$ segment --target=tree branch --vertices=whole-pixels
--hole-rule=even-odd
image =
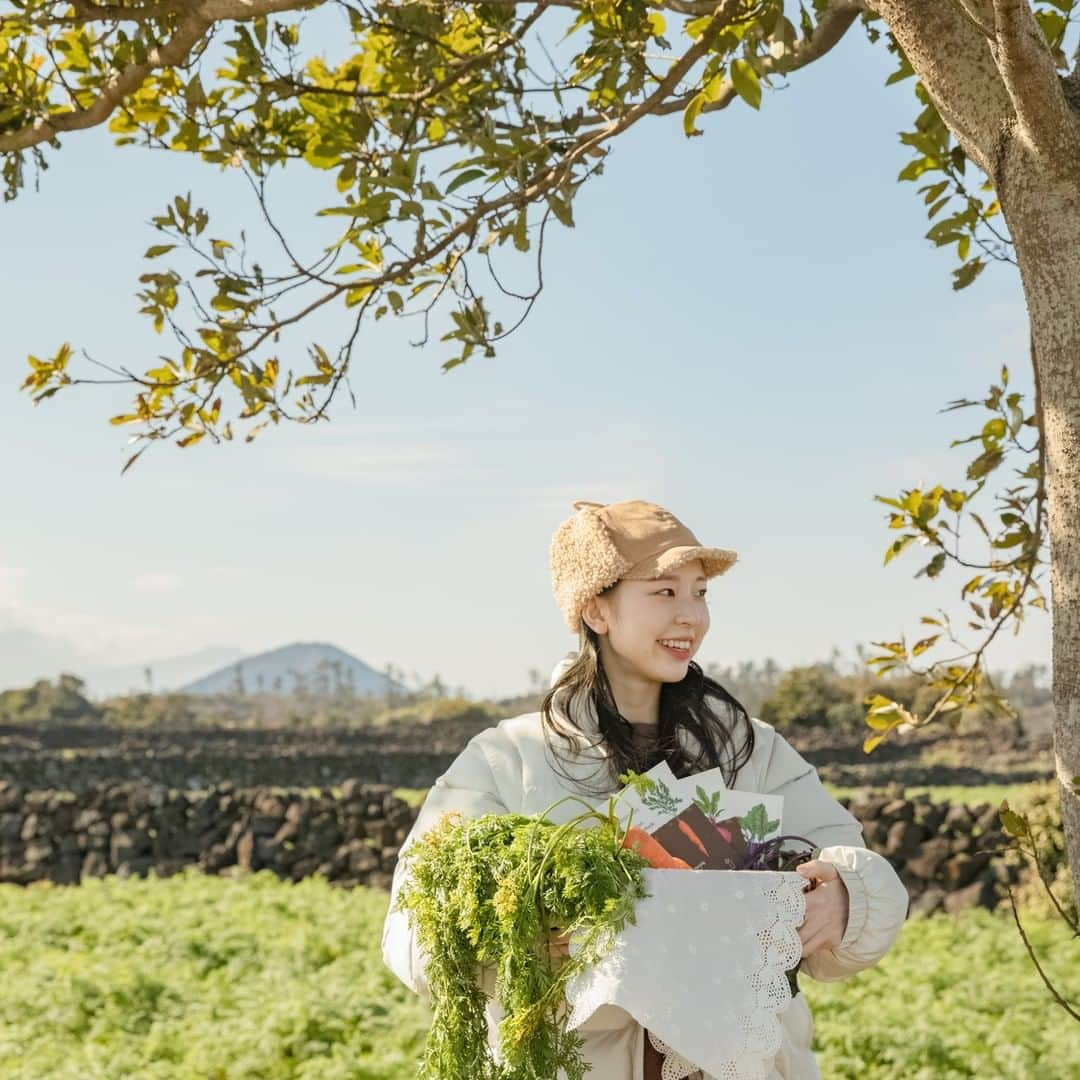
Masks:
[[[680,81],[709,50],[720,31],[736,17],[743,0],[723,0],[701,36],[671,68],[664,78],[647,97],[602,128],[581,134],[562,158],[537,176],[526,186],[489,201],[479,201],[464,218],[428,246],[383,268],[382,273],[362,283],[371,291],[404,278],[417,266],[429,263],[444,252],[460,237],[465,237],[471,246],[479,223],[504,208],[527,206],[553,191],[571,174],[574,163],[588,155],[602,154],[601,144],[619,135],[643,117],[653,112],[669,96]],[[228,362],[234,365],[255,352],[265,341],[305,318],[358,283],[345,282],[334,286],[291,315],[277,319],[231,355]]]
[[[861,0],[844,0],[830,8],[815,28],[813,34],[801,42],[788,54],[763,58],[758,70],[760,74],[786,74],[804,67],[822,57],[839,42],[865,9]],[[723,83],[716,99],[705,104],[701,113],[711,112],[727,107],[737,95],[733,82],[728,78]],[[680,111],[686,107],[687,98],[679,98],[666,103],[654,110],[655,115],[663,115]]]
[[[199,11],[181,22],[167,43],[149,51],[145,62],[131,64],[106,82],[98,96],[88,108],[75,110],[37,117],[31,125],[21,130],[0,136],[0,153],[21,150],[53,139],[62,132],[86,129],[104,122],[119,105],[124,97],[136,90],[153,70],[180,66],[214,23]]]
[[[963,6],[943,0],[870,0],[875,10],[884,18],[948,127],[955,135],[970,159],[994,180],[994,164],[1003,124],[1012,114],[1012,104],[986,37],[976,24],[987,24],[991,0],[966,0]]]
[[[1080,1021],[1080,1015],[1056,989],[1046,973],[1032,947],[1019,917],[1011,886],[1007,886],[1013,918],[1026,950],[1037,971],[1045,985],[1056,1002],[1075,1020]]]
[[[82,25],[95,22],[115,22],[141,23],[189,12],[193,5],[190,0],[159,0],[140,6],[128,6],[113,4],[98,4],[90,0],[70,0],[70,7],[74,9],[74,14],[36,18],[32,20],[35,26],[58,25]]]
[[[215,22],[228,19],[243,20],[275,12],[320,6],[325,0],[202,0],[182,19],[167,42],[149,50],[145,61],[129,65],[106,82],[91,105],[86,108],[37,117],[28,127],[0,135],[0,152],[20,151],[54,139],[60,133],[94,127],[106,121],[126,96],[134,92],[153,71],[182,65]]]
[[[1065,159],[1072,174],[1080,150],[1080,124],[1067,101],[1058,76],[1054,59],[1027,0],[994,0],[995,33],[996,41],[992,50],[1015,112],[1020,132],[1037,155],[1051,161]]]

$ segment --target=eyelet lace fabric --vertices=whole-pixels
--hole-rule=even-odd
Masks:
[[[781,1015],[792,999],[786,973],[803,955],[797,929],[805,916],[804,878],[792,872],[752,871],[698,871],[645,869],[643,873],[649,896],[638,903],[635,921],[612,939],[608,952],[595,964],[567,984],[568,1029],[579,1027],[602,1005],[613,1004],[627,1011],[648,1030],[651,1043],[665,1056],[662,1075],[664,1080],[700,1080],[770,1080],[778,1075],[772,1064],[783,1039]]]
[[[699,1080],[702,1074],[697,1067],[675,1051],[649,1030],[647,1034],[650,1042],[654,1048],[664,1055],[661,1074],[661,1080],[683,1080],[687,1078],[691,1080]]]

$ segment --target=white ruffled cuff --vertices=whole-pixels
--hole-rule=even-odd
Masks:
[[[830,950],[822,950],[802,959],[801,969],[818,981],[831,981],[845,978],[873,965],[883,957],[898,936],[910,908],[908,893],[895,870],[885,857],[864,847],[845,845],[834,845],[821,849],[817,857],[835,866],[848,891],[849,910],[847,927],[839,945]]]

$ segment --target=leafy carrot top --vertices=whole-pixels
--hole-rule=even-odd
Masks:
[[[583,1080],[587,1067],[581,1054],[582,1036],[564,1029],[565,988],[572,977],[597,961],[634,914],[637,902],[647,895],[641,870],[649,863],[632,848],[623,846],[626,830],[615,811],[617,796],[611,796],[606,814],[592,808],[560,825],[545,816],[563,801],[583,801],[568,795],[538,815],[489,814],[467,820],[459,813],[449,813],[405,851],[411,869],[398,894],[398,907],[408,912],[425,959],[425,972],[433,1003],[433,1019],[417,1074],[420,1080],[550,1080],[564,1069],[567,1080]],[[489,1049],[481,968],[494,969],[496,998],[505,1014],[499,1025],[499,1062]],[[549,941],[553,926],[575,935],[576,953],[556,968],[550,956]]]

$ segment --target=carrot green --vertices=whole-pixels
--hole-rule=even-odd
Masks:
[[[404,852],[411,868],[398,894],[398,907],[408,912],[425,956],[425,972],[432,997],[432,1023],[417,1075],[423,1080],[550,1080],[564,1069],[567,1080],[582,1080],[588,1067],[581,1054],[582,1036],[565,1029],[565,988],[573,976],[596,962],[633,916],[637,902],[647,895],[641,871],[648,861],[623,844],[626,828],[614,810],[618,796],[611,796],[606,813],[593,808],[559,825],[546,816],[569,796],[537,815],[489,814],[470,819],[449,812]],[[495,971],[494,997],[503,1008],[497,1056],[489,1046],[481,968]],[[576,953],[559,965],[552,961],[548,942],[554,927],[574,935]]]

